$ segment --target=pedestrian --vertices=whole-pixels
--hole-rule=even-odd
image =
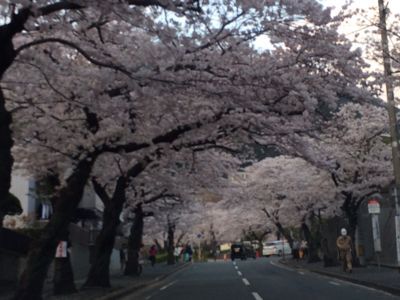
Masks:
[[[152,266],[154,266],[156,262],[156,259],[157,249],[155,245],[152,245],[149,250],[149,259],[151,263]]]
[[[339,258],[342,262],[343,266],[343,271],[346,272],[352,273],[352,241],[351,237],[347,235],[347,231],[344,227],[341,230],[341,235],[337,238],[336,243],[338,251]]]
[[[177,245],[174,250],[174,254],[176,263],[178,263],[182,252],[182,247],[178,245]]]
[[[192,248],[190,244],[187,244],[184,251],[185,259],[185,261],[189,262],[193,261],[192,260],[193,251]]]
[[[300,244],[300,249],[301,253],[300,258],[306,258],[304,257],[308,256],[308,245],[307,241],[303,240],[302,240]]]
[[[119,251],[120,257],[120,267],[122,272],[124,271],[126,264],[126,249],[123,247],[121,247]]]
[[[298,240],[294,240],[293,243],[292,253],[293,259],[295,259],[297,261],[299,260],[300,256],[299,257],[300,244]]]

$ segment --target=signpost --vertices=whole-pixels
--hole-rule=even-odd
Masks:
[[[400,266],[400,212],[399,205],[397,199],[398,198],[396,186],[394,189],[394,198],[396,211],[395,220],[395,232],[396,242],[397,264],[399,268]]]
[[[380,203],[379,201],[383,198],[379,195],[375,193],[368,201],[368,211],[371,215],[372,225],[372,229],[374,245],[374,249],[376,253],[377,257],[378,266],[380,269],[380,263],[379,254],[382,250],[381,245],[380,228],[379,225]]]

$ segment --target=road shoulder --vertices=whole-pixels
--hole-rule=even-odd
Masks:
[[[400,287],[394,286],[393,285],[394,282],[399,282],[400,276],[399,272],[396,270],[392,270],[389,277],[385,272],[385,278],[383,278],[383,274],[376,272],[375,268],[372,268],[370,276],[371,279],[367,280],[363,278],[359,278],[357,272],[362,269],[355,268],[354,272],[350,274],[348,273],[341,273],[335,270],[330,272],[329,268],[325,268],[318,266],[314,264],[304,264],[298,265],[295,261],[285,260],[280,259],[278,263],[283,266],[288,267],[294,270],[304,270],[321,275],[330,277],[360,285],[389,293],[396,296],[400,296]],[[366,274],[365,268],[363,271],[364,275]],[[374,276],[378,280],[372,280]],[[387,278],[387,282],[382,282]]]

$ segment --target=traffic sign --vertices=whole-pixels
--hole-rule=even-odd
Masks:
[[[379,214],[380,212],[380,205],[378,200],[374,198],[368,201],[368,212],[371,214]]]

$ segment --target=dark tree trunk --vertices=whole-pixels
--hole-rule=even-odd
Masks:
[[[113,196],[110,200],[105,190],[98,185],[94,179],[93,183],[97,194],[99,195],[105,206],[103,214],[103,227],[95,243],[95,251],[94,259],[85,284],[83,285],[86,287],[110,287],[109,272],[110,259],[113,249],[118,226],[120,222],[119,218],[123,208],[123,205],[126,199],[125,192],[128,180],[134,178],[140,174],[152,160],[146,156],[129,169],[126,176],[119,176]]]
[[[293,239],[289,233],[288,232],[281,224],[280,222],[276,222],[275,224],[279,232],[288,242],[291,248],[293,248]]]
[[[159,252],[164,250],[164,249],[158,241],[157,239],[154,239],[154,242],[157,248],[157,249]]]
[[[278,230],[276,234],[277,235],[277,239],[280,240],[282,234],[288,242],[291,248],[293,248],[293,239],[290,233],[286,230],[285,229],[279,221],[279,218],[274,213],[270,213],[266,208],[262,209],[262,210],[271,221],[273,222],[277,229]]]
[[[347,218],[349,226],[347,227],[348,234],[351,238],[353,242],[352,245],[352,252],[353,264],[354,266],[358,266],[360,265],[356,255],[355,246],[355,235],[358,224],[358,209],[361,203],[361,200],[357,201],[358,200],[353,197],[352,193],[346,193],[345,195],[346,197],[344,203],[341,208],[345,214]]]
[[[12,134],[10,127],[12,120],[11,114],[6,110],[5,99],[3,92],[0,85],[0,163],[0,210],[9,192],[11,181],[11,174],[13,163],[13,158],[11,154],[11,149],[13,145]],[[15,34],[22,31],[25,23],[29,17],[29,10],[21,10],[18,15],[13,15],[10,23],[0,26],[0,80],[2,79],[4,74],[14,61],[16,54],[13,43],[13,38]],[[2,226],[2,221],[0,224],[0,229]]]
[[[90,160],[80,161],[73,173],[69,178],[65,187],[61,189],[55,207],[53,216],[45,228],[43,233],[40,238],[32,244],[28,257],[27,265],[21,276],[17,290],[14,299],[23,300],[35,300],[43,298],[41,297],[44,282],[49,266],[53,260],[58,242],[69,225],[70,221],[73,216],[82,197],[85,185],[90,175],[91,170],[95,160],[93,156]]]
[[[2,225],[3,216],[7,213],[5,203],[8,196],[9,191],[11,184],[11,175],[13,163],[14,161],[11,153],[11,149],[13,145],[12,132],[10,127],[12,122],[12,117],[10,113],[6,110],[5,103],[5,99],[2,90],[0,86],[0,163],[0,217],[0,229]]]
[[[308,261],[309,263],[321,261],[318,255],[318,246],[319,242],[313,237],[311,232],[308,226],[303,222],[301,226],[303,231],[304,237],[307,242],[308,248]]]
[[[135,208],[134,213],[135,211],[135,216],[134,221],[131,227],[130,234],[128,242],[128,257],[125,270],[125,275],[134,276],[138,275],[137,271],[139,266],[139,253],[141,248],[142,242],[143,231],[143,227],[144,221],[143,223],[144,215],[142,205],[138,204]]]
[[[118,180],[112,199],[104,201],[103,222],[103,226],[96,240],[94,252],[94,258],[85,283],[84,287],[110,287],[110,259],[114,246],[117,230],[120,223],[119,217],[122,211],[125,200],[126,178],[122,175]]]
[[[167,263],[168,265],[172,265],[175,264],[174,249],[174,237],[175,225],[171,223],[169,223],[168,226],[168,234],[167,239],[168,237],[168,241],[167,254],[168,252],[167,259]]]
[[[62,295],[69,294],[77,292],[74,281],[74,276],[69,254],[67,250],[67,258],[54,258],[54,271],[53,290],[55,295]],[[66,231],[61,240],[69,242],[69,231]]]

